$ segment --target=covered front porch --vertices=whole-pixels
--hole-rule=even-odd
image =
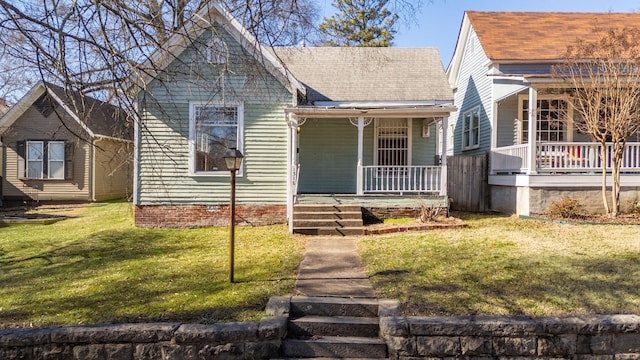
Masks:
[[[490,175],[513,174],[526,174],[530,175],[543,174],[558,176],[569,174],[593,174],[602,173],[603,161],[606,169],[611,169],[613,148],[611,143],[605,145],[606,156],[601,160],[602,144],[592,141],[588,135],[577,132],[573,125],[574,115],[568,103],[570,100],[563,88],[537,88],[532,86],[512,93],[496,101],[496,117],[494,123],[495,141],[490,152]],[[621,172],[626,173],[640,173],[640,143],[636,138],[627,141],[623,157]]]
[[[446,198],[446,159],[438,155],[438,149],[446,149],[446,135],[438,138],[438,128],[446,125],[447,117],[451,110],[450,106],[431,105],[427,106],[373,108],[301,107],[287,109],[287,120],[289,131],[288,172],[288,204],[289,224],[293,226],[293,205],[305,201],[333,201],[363,204],[370,204],[375,207],[389,206],[390,195],[397,199],[416,196]],[[412,208],[419,206],[414,199],[411,203],[401,202]]]
[[[601,205],[600,189],[603,179],[611,186],[611,177],[613,146],[610,142],[604,145],[605,157],[600,157],[603,145],[592,141],[590,137],[575,130],[573,122],[574,116],[568,103],[569,99],[565,89],[545,87],[538,84],[512,91],[495,102],[493,136],[495,140],[489,153],[489,173],[488,182],[490,186],[491,208],[498,211],[527,215],[544,212],[551,203],[565,195],[578,200],[586,212],[599,212]],[[622,202],[634,203],[640,195],[640,143],[637,136],[626,141],[621,167]]]

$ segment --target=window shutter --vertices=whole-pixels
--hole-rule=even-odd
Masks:
[[[74,147],[74,143],[72,142],[65,142],[65,151],[64,155],[65,159],[65,166],[64,164],[65,172],[65,180],[72,180],[74,175],[73,166]]]
[[[43,141],[43,150],[42,148],[43,154],[43,159],[42,163],[43,177],[45,179],[49,178],[48,165],[48,141],[44,140]]]
[[[26,178],[26,172],[25,174],[26,169],[25,165],[26,149],[26,142],[24,141],[17,141],[16,145],[17,161],[17,178],[22,179]]]

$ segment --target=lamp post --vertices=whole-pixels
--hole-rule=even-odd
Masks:
[[[224,157],[227,168],[230,172],[230,266],[229,279],[232,284],[234,281],[234,259],[235,237],[235,198],[236,176],[236,171],[241,167],[243,156],[239,150],[231,148],[232,154]]]

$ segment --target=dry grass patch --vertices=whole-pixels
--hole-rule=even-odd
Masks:
[[[572,314],[616,313],[640,313],[640,225],[574,225],[525,220],[511,217],[459,214],[469,228],[457,230],[436,230],[424,233],[405,233],[394,235],[365,237],[359,244],[367,271],[376,290],[381,297],[401,299],[406,315],[457,315],[480,314],[507,315],[523,314],[532,316]]]

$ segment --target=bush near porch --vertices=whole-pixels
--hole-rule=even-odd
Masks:
[[[468,227],[460,230],[437,230],[426,232],[364,237],[359,244],[367,274],[380,297],[400,299],[404,315],[464,315],[477,314],[541,316],[546,315],[640,313],[640,225],[607,225],[563,224],[492,215],[466,214],[453,214],[465,221]]]
[[[27,224],[0,227],[0,327],[126,322],[143,322],[158,321],[210,323],[224,321],[257,320],[264,315],[263,308],[270,296],[290,293],[293,289],[296,267],[302,257],[303,239],[290,237],[285,226],[236,227],[235,268],[235,284],[229,284],[229,233],[227,227],[199,229],[159,230],[133,227],[133,206],[128,203],[109,203],[62,209],[37,211],[69,216],[68,219],[49,225]]]

